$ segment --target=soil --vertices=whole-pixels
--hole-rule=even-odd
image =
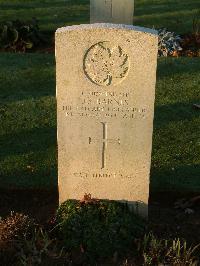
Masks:
[[[0,216],[3,217],[9,215],[11,211],[22,213],[29,216],[34,218],[38,223],[44,223],[48,221],[55,213],[56,209],[58,205],[58,192],[56,189],[46,190],[25,190],[17,189],[19,190],[11,189],[0,189]]]
[[[182,40],[181,42],[181,46],[183,50],[180,52],[180,56],[197,57],[199,57],[200,55],[200,33],[195,33],[197,34],[192,33],[194,34],[185,34],[181,36]]]
[[[200,243],[200,195],[194,194],[183,195],[172,192],[161,192],[159,193],[153,193],[150,195],[149,206],[149,221],[148,219],[149,230],[151,230],[157,235],[161,237],[177,237],[186,239],[192,245]],[[34,218],[38,223],[44,225],[53,218],[58,205],[58,192],[56,189],[48,190],[18,190],[0,189],[0,216],[3,217],[7,216],[12,211],[28,214],[29,216]],[[182,203],[177,204],[179,208],[175,208],[175,204],[178,200]]]
[[[150,195],[149,206],[149,228],[157,235],[164,238],[182,238],[187,240],[188,244],[194,245],[200,243],[200,194],[195,193],[185,194],[179,194],[176,192],[161,192],[159,193],[155,193]]]

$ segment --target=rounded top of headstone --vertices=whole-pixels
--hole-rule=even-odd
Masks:
[[[110,29],[132,30],[137,32],[141,32],[157,36],[158,34],[159,33],[155,30],[148,28],[136,26],[130,25],[120,24],[102,23],[95,23],[93,24],[84,24],[69,26],[58,28],[56,31],[56,33],[63,33],[67,31],[85,30],[102,29]]]

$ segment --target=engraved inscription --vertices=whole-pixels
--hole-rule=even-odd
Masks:
[[[103,137],[102,142],[103,140],[102,156],[102,164],[101,169],[104,169],[106,166],[106,154],[107,146],[108,142],[112,142],[111,143],[115,142],[119,144],[120,144],[120,139],[109,139],[107,136],[107,123],[105,122],[101,122],[101,123],[103,127]],[[89,138],[89,144],[90,144],[95,141],[96,141],[95,139],[93,140],[90,136]]]
[[[147,166],[144,165],[141,169],[134,170],[134,172],[126,173],[122,173],[121,171],[113,172],[85,172],[81,171],[73,172],[71,176],[75,177],[76,178],[86,179],[90,178],[95,179],[105,178],[110,179],[118,178],[125,179],[132,179],[137,178],[138,174],[139,176],[144,173],[147,169]]]
[[[84,58],[84,71],[89,80],[96,84],[100,86],[106,86],[115,85],[119,83],[127,76],[129,69],[129,60],[128,56],[119,45],[113,44],[110,42],[104,41],[96,44],[91,47],[87,52]]]
[[[130,102],[131,93],[126,91],[122,92],[117,92],[119,93],[113,91],[109,92],[105,91],[101,91],[83,92],[82,90],[78,101],[75,106],[72,102],[62,106],[62,110],[64,111],[67,118],[77,117],[88,118],[94,118],[100,120],[107,119],[105,118],[123,119],[127,120],[128,119],[145,119],[148,117],[149,113],[147,106],[136,106]]]

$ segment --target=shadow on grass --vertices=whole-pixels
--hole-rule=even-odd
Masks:
[[[4,189],[0,188],[0,210],[1,216],[5,216],[9,215],[11,211],[27,214],[34,218],[38,222],[46,223],[46,221],[51,219],[54,215],[58,206],[58,191],[57,187],[53,188],[39,189],[9,189],[11,188]]]
[[[168,57],[164,58],[159,58],[158,61],[157,76],[158,80],[162,80],[162,78],[169,77],[173,77],[180,74],[182,76],[184,76],[186,73],[188,77],[189,76],[196,73],[200,72],[199,67],[199,58],[191,58],[193,59],[186,57],[179,58]]]
[[[183,121],[182,122],[187,121],[185,120],[191,121],[196,118],[199,118],[200,114],[199,115],[199,110],[195,110],[193,106],[193,105],[197,100],[198,99],[194,99],[193,101],[186,103],[181,103],[183,102],[172,104],[168,104],[160,106],[156,106],[155,109],[154,128],[156,130],[158,128],[169,125],[167,123]]]
[[[72,0],[70,1],[31,1],[26,3],[24,2],[19,2],[18,4],[14,3],[13,4],[9,3],[0,3],[0,9],[4,10],[1,21],[16,20],[16,19],[29,20],[33,17],[37,18],[39,22],[39,25],[41,29],[51,30],[55,31],[59,27],[68,25],[84,23],[89,21],[89,1],[80,1]]]
[[[7,134],[4,136],[0,136],[0,144],[1,148],[0,153],[0,158],[2,159],[9,156],[18,155],[22,155],[28,153],[32,153],[40,151],[40,152],[45,151],[50,147],[56,147],[56,128],[50,127],[42,128],[35,128],[31,130],[27,131],[15,132],[17,133],[11,134]]]
[[[45,1],[35,0],[30,2],[18,1],[18,3],[12,3],[8,1],[2,2],[0,4],[1,10],[15,10],[17,11],[27,9],[25,10],[31,9],[56,8],[64,8],[72,6],[77,6],[81,5],[81,6],[85,5],[89,5],[89,0],[73,0],[65,1],[59,0],[49,1],[51,0]]]
[[[190,11],[193,9],[198,9],[198,5],[196,0],[190,0],[189,2],[186,0],[180,0],[176,1],[172,0],[168,1],[166,0],[164,1],[155,1],[147,1],[146,0],[147,4],[141,4],[138,0],[138,5],[136,2],[136,6],[135,13],[137,16],[148,15],[154,15],[164,13],[172,12],[177,12]]]
[[[162,28],[166,28],[171,31],[178,33],[184,33],[193,32],[193,20],[197,15],[198,10],[198,6],[197,1],[194,0],[189,2],[184,0],[183,1],[179,0],[175,1],[172,0],[168,1],[165,0],[161,1],[154,1],[148,0],[150,1],[142,1],[145,3],[139,2],[141,1],[136,2],[135,9],[134,24],[147,27],[152,28],[152,27],[157,29]]]
[[[82,24],[89,23],[89,16],[87,16],[87,12],[86,11],[82,11],[82,12],[77,14],[77,12],[69,14],[68,14],[67,10],[65,13],[63,10],[62,14],[60,14],[58,18],[55,18],[54,23],[59,26],[56,27],[62,27],[70,25],[77,25]],[[49,24],[53,23],[51,17],[47,18],[46,17],[43,21],[44,24]]]
[[[55,68],[54,66],[55,62],[54,55],[38,54],[23,54],[1,53],[0,58],[1,62],[0,69],[0,79],[1,81],[0,100],[1,104],[5,104],[18,101],[22,101],[26,99],[36,99],[40,98],[44,96],[55,96]]]
[[[160,190],[165,191],[174,192],[177,194],[181,193],[183,194],[200,192],[200,166],[199,164],[196,164],[192,165],[185,165],[179,166],[172,168],[169,165],[169,168],[165,167],[157,168],[152,167],[151,172],[150,187],[150,191],[154,192]]]
[[[34,188],[51,189],[57,187],[57,160],[56,137],[56,129],[52,127],[46,128],[36,128],[28,131],[24,131],[17,133],[1,136],[0,141],[1,150],[0,151],[0,179],[1,187],[18,188]]]
[[[29,165],[25,164],[27,162],[25,162],[23,166],[18,166],[16,161],[12,163],[12,168],[6,169],[6,172],[1,172],[0,170],[0,181],[1,185],[0,188],[19,189],[33,189],[50,190],[56,188],[58,184],[57,169],[56,160],[55,158],[52,164],[44,167],[45,162],[44,159],[39,157],[39,155],[38,154],[38,158],[27,158],[28,164]],[[38,160],[41,165],[38,166]],[[44,156],[49,156],[46,154],[44,154]],[[30,159],[31,161],[31,166],[30,163]]]

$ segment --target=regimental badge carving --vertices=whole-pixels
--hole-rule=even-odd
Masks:
[[[113,44],[110,42],[103,41],[105,42],[100,42],[94,45],[89,49],[85,55],[84,60],[84,71],[89,80],[94,83],[100,86],[105,86],[116,85],[126,78],[129,70],[129,58],[128,56],[119,45]]]

